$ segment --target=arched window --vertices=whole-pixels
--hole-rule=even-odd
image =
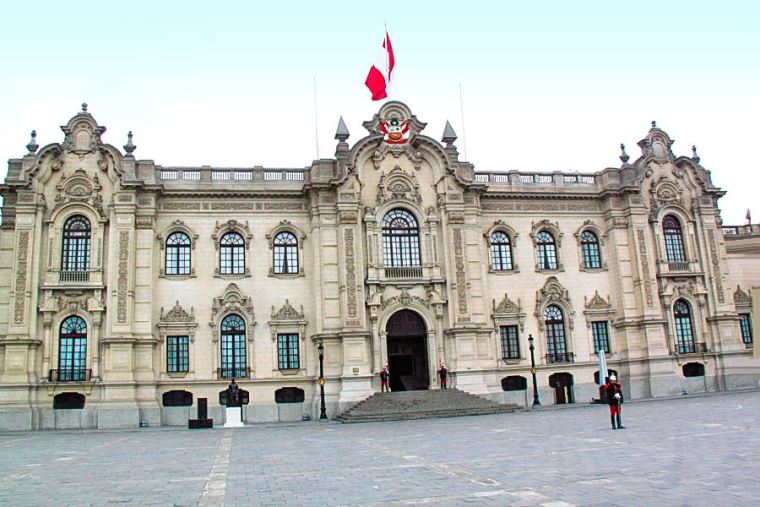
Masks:
[[[89,258],[91,235],[91,226],[89,220],[81,215],[74,215],[65,221],[63,232],[62,264],[61,271],[87,271],[89,268]]]
[[[83,381],[88,379],[86,367],[87,331],[87,324],[80,316],[70,316],[61,322],[59,340],[59,355],[57,380],[62,381]]]
[[[538,262],[538,269],[547,270],[557,270],[557,260],[555,240],[553,236],[547,231],[543,230],[536,235],[537,252]]]
[[[245,321],[238,315],[232,314],[227,316],[222,320],[221,327],[221,365],[219,378],[248,378],[246,354],[246,326]]]
[[[507,234],[501,231],[497,231],[490,235],[491,267],[493,271],[507,271],[513,269],[512,258],[511,245],[509,237]]]
[[[385,267],[417,267],[421,266],[419,246],[419,232],[417,223],[413,215],[404,209],[395,209],[388,212],[383,219],[383,254]]]
[[[676,345],[678,353],[692,353],[696,351],[695,342],[694,342],[692,321],[690,313],[690,309],[689,304],[685,301],[679,298],[674,305],[674,318],[676,330],[676,337],[677,341]]]
[[[190,239],[184,232],[174,232],[166,239],[165,268],[165,275],[189,275],[191,272],[191,265],[190,261],[191,251],[191,244]]]
[[[242,236],[236,232],[228,232],[221,237],[220,244],[220,270],[221,274],[245,274],[245,242]]]
[[[280,232],[275,236],[273,241],[274,255],[274,273],[279,274],[296,274],[299,272],[298,261],[298,243],[295,235],[289,232]]]
[[[565,331],[563,314],[561,309],[554,305],[549,305],[544,311],[544,321],[546,330],[547,344],[547,363],[568,362],[572,362],[571,355],[567,351]]]
[[[581,235],[581,244],[583,259],[583,265],[585,269],[596,269],[601,268],[601,264],[599,242],[596,234],[590,231],[584,231]]]
[[[679,221],[673,215],[667,215],[663,220],[662,224],[665,241],[667,261],[670,262],[686,262],[685,255],[682,231]]]

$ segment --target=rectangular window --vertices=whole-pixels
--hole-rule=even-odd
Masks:
[[[167,336],[167,372],[187,372],[189,369],[189,340],[187,336]]]
[[[300,369],[299,353],[298,334],[278,334],[278,369]]]
[[[742,340],[744,344],[752,344],[753,342],[751,322],[751,314],[740,314],[740,323]]]
[[[592,328],[594,343],[594,350],[596,354],[601,350],[605,350],[605,353],[610,353],[608,326],[608,321],[599,321],[597,322],[592,322]]]
[[[502,359],[516,359],[520,358],[519,344],[518,339],[518,326],[513,325],[511,326],[501,326],[500,330],[501,341]]]

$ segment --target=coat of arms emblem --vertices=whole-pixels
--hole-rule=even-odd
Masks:
[[[379,127],[380,132],[383,133],[385,142],[391,144],[402,144],[408,141],[410,134],[410,129],[407,121],[396,117],[393,117],[389,119],[381,121]]]

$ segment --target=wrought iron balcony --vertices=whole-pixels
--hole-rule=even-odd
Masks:
[[[91,381],[91,369],[49,369],[48,382],[76,382]]]
[[[689,272],[690,270],[689,262],[668,262],[668,267],[670,272]]]
[[[244,367],[225,367],[217,369],[217,379],[229,379],[250,378],[250,368]]]
[[[423,267],[385,267],[384,272],[385,278],[390,279],[417,279],[423,277]]]
[[[545,356],[547,364],[560,363],[574,363],[574,354],[570,352],[556,352],[554,353],[550,353]]]
[[[90,282],[90,271],[59,271],[59,281],[65,283],[75,283]]]

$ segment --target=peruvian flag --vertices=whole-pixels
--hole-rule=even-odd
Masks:
[[[395,64],[395,59],[388,32],[386,31],[382,47],[377,57],[375,64],[370,68],[365,84],[371,92],[373,101],[380,100],[387,97],[387,89],[390,85],[392,74]]]

